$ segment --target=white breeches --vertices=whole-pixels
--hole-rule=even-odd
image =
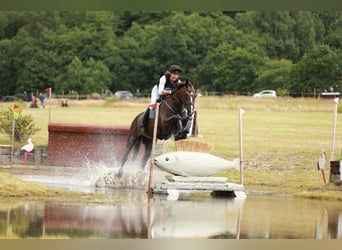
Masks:
[[[160,96],[158,92],[158,88],[156,84],[152,89],[151,93],[151,97],[150,104],[156,104],[156,103]]]

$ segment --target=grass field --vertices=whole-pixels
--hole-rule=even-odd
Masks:
[[[334,102],[330,99],[296,98],[256,99],[249,97],[227,96],[217,97],[201,96],[196,101],[196,108],[198,115],[199,137],[190,139],[208,143],[214,146],[211,153],[229,160],[239,156],[239,138],[238,109],[242,108],[246,111],[243,115],[243,145],[245,176],[245,185],[251,185],[281,187],[300,187],[304,189],[311,186],[321,186],[323,182],[320,173],[317,169],[317,162],[321,155],[321,148],[325,149],[330,160],[331,148]],[[149,101],[148,99],[138,99],[131,101],[118,101],[110,102],[101,100],[95,101],[69,101],[69,107],[65,108],[61,107],[56,99],[52,101],[51,110],[51,121],[56,122],[86,124],[130,125],[131,121],[137,113],[145,110]],[[32,115],[37,124],[42,130],[32,137],[38,146],[46,146],[48,142],[48,133],[47,129],[49,113],[49,108],[28,109],[28,103],[21,103],[22,113]],[[342,118],[339,114],[337,121],[337,126],[334,159],[341,159],[342,135]],[[0,134],[0,144],[10,144],[8,136]],[[239,174],[229,174],[230,179],[237,182]],[[169,148],[173,148],[173,140],[169,140],[167,144]],[[1,105],[13,105],[13,103],[1,103]]]

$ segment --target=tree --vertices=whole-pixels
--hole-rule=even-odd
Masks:
[[[214,20],[208,17],[201,17],[198,13],[194,13],[187,15],[178,12],[173,15],[160,21],[160,30],[157,35],[152,46],[154,52],[157,56],[156,60],[159,67],[157,72],[161,72],[168,68],[172,64],[180,64],[184,70],[183,71],[183,76],[185,75],[191,78],[195,77],[194,73],[190,70],[195,68],[203,59],[209,51],[213,41],[212,36],[217,29]]]
[[[294,40],[296,48],[295,47],[296,53],[290,58],[295,62],[296,62],[307,52],[312,49],[315,43],[315,24],[313,15],[310,12],[306,11],[300,11],[298,12],[292,12],[290,13],[293,18],[295,23],[294,22],[293,28]]]
[[[14,140],[19,142],[23,142],[40,130],[40,128],[36,125],[32,116],[30,115],[22,115],[22,112],[20,108],[19,113],[19,118],[16,122],[16,124],[14,134]],[[0,132],[1,132],[8,135],[10,140],[12,136],[12,127],[13,111],[10,106],[7,108],[1,107],[0,112]]]
[[[11,41],[8,39],[2,39],[4,40],[0,40],[0,95],[10,95],[14,93],[16,89],[16,85],[17,79],[16,70],[13,61],[13,56],[11,52]]]
[[[263,64],[265,59],[263,54],[264,52],[257,47],[249,47],[243,48],[239,47],[235,48],[231,45],[227,43],[223,43],[206,56],[202,65],[198,67],[198,72],[203,80],[203,81],[208,83],[203,86],[206,90],[217,91],[240,91],[247,92],[252,90],[251,87],[257,76],[257,71]],[[207,67],[207,65],[213,65],[213,67]]]
[[[278,60],[274,59],[270,59],[265,61],[265,65],[258,70],[258,75],[254,83],[253,90],[260,91],[264,89],[275,89],[279,93],[284,92],[288,93],[289,88],[291,87],[290,84],[289,73],[290,75],[293,65],[293,63],[289,60],[284,59]]]
[[[332,24],[331,25],[327,27],[328,32],[327,30],[326,34],[322,40],[325,44],[327,44],[331,47],[337,49],[342,49],[342,16],[340,15],[334,15],[334,16],[330,22],[328,22]]]
[[[14,39],[11,40],[11,44],[9,48],[9,54],[13,56],[11,63],[13,64],[14,72],[11,72],[16,75],[15,81],[15,90],[20,92],[24,91],[31,92],[34,90],[30,88],[31,86],[31,81],[27,82],[25,81],[31,76],[25,77],[21,76],[29,71],[26,67],[27,62],[33,59],[39,50],[38,42],[36,38],[31,36],[25,28],[21,28],[18,32]],[[23,81],[19,80],[23,77],[25,80]]]
[[[8,20],[7,16],[3,13],[0,12],[0,39],[1,39],[5,38],[6,30],[6,28],[8,24]]]
[[[134,23],[129,31],[117,41],[118,50],[120,61],[115,63],[116,75],[118,80],[114,83],[113,90],[128,89],[132,90],[137,88],[141,89],[146,88],[150,89],[153,84],[153,74],[152,72],[156,64],[155,65],[154,57],[149,54],[151,40],[151,37],[155,37],[155,34],[151,33],[149,26],[143,27],[136,23]]]
[[[28,60],[24,66],[24,68],[19,77],[18,80],[19,85],[17,89],[16,88],[17,92],[30,91],[35,91],[44,89],[47,87],[54,87],[55,81],[56,81],[56,77],[58,73],[59,59],[57,55],[54,51],[41,50],[37,50],[33,57]]]
[[[311,90],[315,88],[322,91],[330,89],[330,87],[341,86],[342,84],[342,70],[341,72],[342,64],[341,55],[341,50],[332,50],[329,46],[325,45],[317,45],[312,50],[305,54],[301,60],[295,65],[291,74],[291,79],[293,83],[292,89],[298,92]]]
[[[74,58],[70,64],[66,67],[66,72],[63,74],[58,75],[56,79],[56,91],[59,93],[72,93],[70,92],[75,91],[80,94],[82,94],[79,92],[83,92],[83,65],[81,61],[78,57],[74,57]]]
[[[93,93],[94,92],[101,93],[103,89],[104,90],[107,90],[111,80],[111,74],[106,65],[100,61],[96,61],[92,58],[91,58],[85,63],[84,67],[85,66],[83,70],[84,78],[84,85],[81,91],[85,94]]]
[[[306,71],[315,64],[319,64],[320,58],[313,56],[314,47],[325,46],[329,48],[328,54],[340,55],[342,46],[342,11],[248,11],[244,12],[210,11],[165,11],[159,12],[129,11],[123,12],[109,11],[11,11],[0,13],[0,95],[13,94],[17,91],[33,92],[57,83],[56,90],[67,91],[73,90],[84,94],[88,91],[98,91],[92,84],[96,82],[104,88],[108,88],[112,91],[123,89],[149,91],[163,72],[172,64],[180,64],[184,70],[181,78],[200,82],[201,88],[211,90],[228,90],[251,91],[262,86],[266,82],[272,82],[281,88],[299,88],[313,88],[311,78]],[[279,86],[286,83],[285,73],[292,67],[289,61],[293,62],[293,69],[291,75],[292,83],[285,86]],[[338,75],[336,68],[335,79],[325,78],[332,82],[337,81]],[[314,61],[311,66],[306,62],[309,57]],[[306,76],[301,76],[298,72],[305,72]]]
[[[289,59],[296,58],[298,54],[295,43],[295,37],[294,39],[293,29],[295,22],[291,16],[289,11],[273,11],[269,12],[265,11],[261,11],[259,12],[255,12],[255,27],[265,39],[266,43],[265,45],[268,53],[269,57],[278,59],[282,58]]]
[[[57,89],[69,89],[60,81],[63,77],[64,72],[69,72],[70,68],[76,65],[70,66],[71,62],[77,57],[85,68],[91,59],[95,61],[101,72],[103,72],[106,79],[102,87],[106,88],[108,87],[113,91],[118,83],[123,82],[125,75],[121,78],[119,76],[120,66],[127,64],[127,61],[125,61],[121,58],[115,33],[118,22],[118,17],[112,12],[95,11],[85,12],[71,12],[67,11],[62,13],[65,22],[59,26],[57,30],[57,34],[55,38],[55,49],[61,60],[61,65],[59,78],[59,83],[62,87]],[[110,73],[110,82],[107,81],[107,76],[108,70]],[[98,79],[94,82],[101,82],[102,84],[103,80]],[[70,80],[70,73],[69,76],[65,76],[64,79],[69,78]],[[75,85],[71,86],[75,91]],[[85,75],[89,75],[89,73],[85,73]],[[84,88],[81,92],[85,92]],[[136,55],[134,58],[138,58]]]
[[[116,35],[120,37],[121,36],[125,34],[133,25],[134,23],[142,26],[149,25],[156,23],[172,14],[172,12],[168,11],[149,11],[145,12],[141,11],[124,11],[122,12],[118,12],[117,14],[119,18],[118,27],[116,31]]]
[[[107,67],[102,62],[98,62],[91,58],[83,64],[79,58],[76,56],[68,66],[66,71],[64,74],[60,74],[57,78],[56,88],[57,92],[62,93],[76,93],[84,95],[89,94],[93,92],[100,92],[107,89],[110,82],[110,73]]]

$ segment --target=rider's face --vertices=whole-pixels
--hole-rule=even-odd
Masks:
[[[179,73],[175,72],[173,73],[171,73],[170,75],[170,79],[173,83],[174,82],[179,78]]]

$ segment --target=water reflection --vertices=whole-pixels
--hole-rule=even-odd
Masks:
[[[342,214],[342,209],[339,202],[327,201],[319,201],[289,197],[269,196],[250,196],[246,201],[244,208],[244,215],[242,221],[242,225],[241,238],[266,238],[275,239],[279,238],[284,239],[330,239],[341,238],[341,216],[336,216]],[[333,220],[335,223],[328,222]]]
[[[231,199],[219,199],[213,198],[197,200],[190,200],[186,198],[175,201],[167,200],[165,196],[155,196],[149,202],[144,191],[131,191],[124,193],[130,201],[119,205],[98,205],[64,204],[53,200],[45,203],[37,202],[31,202],[13,205],[0,204],[0,238],[7,238],[127,238],[217,238],[271,238],[332,239],[342,239],[342,209],[339,202],[303,200],[289,197],[263,196],[248,196],[247,200]]]
[[[45,205],[44,221],[44,235],[64,235],[68,237],[74,237],[87,238],[91,237],[108,238],[147,238],[146,215],[146,211],[123,205],[117,206],[105,206],[71,205],[66,205],[49,203]]]
[[[27,203],[27,204],[18,205],[17,206],[0,204],[0,238],[28,238],[26,237],[33,238],[41,237],[42,233],[43,213],[43,204],[39,203],[31,204]]]
[[[151,231],[151,237],[156,238],[236,238],[239,225],[239,214],[243,206],[244,199],[215,199],[193,202],[195,201],[183,200],[172,201],[156,198],[158,199],[154,199],[154,207],[155,211]]]

